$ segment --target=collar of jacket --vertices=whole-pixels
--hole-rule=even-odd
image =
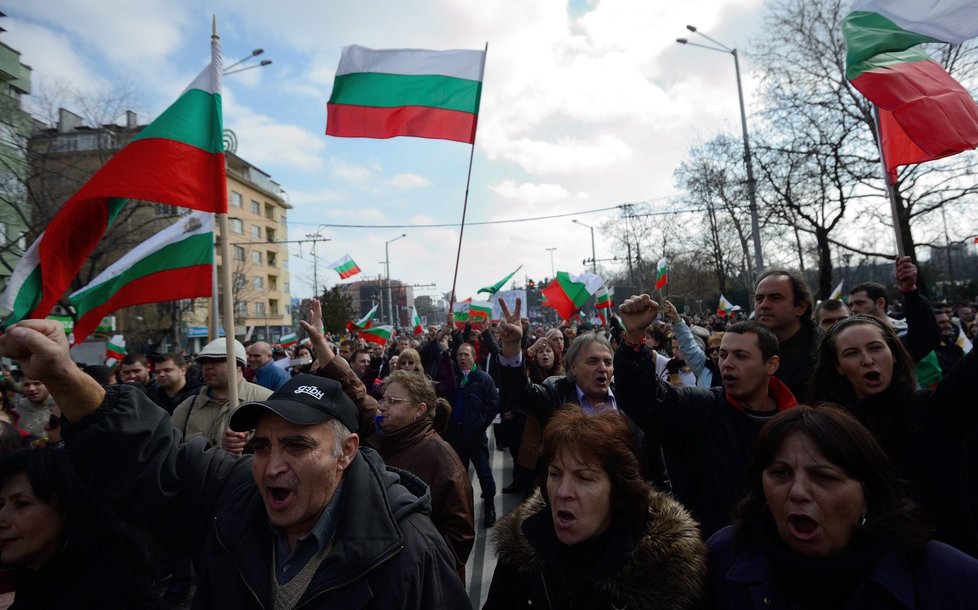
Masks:
[[[649,510],[644,535],[631,552],[621,569],[598,580],[598,586],[616,600],[625,602],[628,608],[643,608],[651,610],[661,610],[694,607],[700,596],[706,572],[706,547],[701,538],[696,523],[682,505],[665,494],[653,491],[649,494]],[[524,576],[539,573],[543,568],[542,554],[530,543],[522,529],[523,522],[529,517],[548,508],[539,489],[513,511],[498,521],[493,535],[499,561],[512,566]]]
[[[777,410],[779,412],[798,405],[798,401],[788,387],[773,375],[769,380],[768,395],[773,398],[776,404]],[[727,402],[742,412],[746,409],[744,405],[734,398],[728,392],[724,391],[725,398]]]
[[[412,511],[430,512],[431,501],[427,486],[414,475],[385,466],[376,451],[362,447],[344,473],[344,489],[340,499],[339,525],[332,548],[308,586],[298,605],[326,591],[346,586],[358,580],[371,569],[394,556],[403,546],[403,537],[397,522]],[[220,543],[234,559],[244,582],[267,607],[271,607],[271,593],[269,571],[272,560],[272,536],[264,503],[255,482],[251,480],[234,490],[215,517],[215,532]]]
[[[426,415],[421,415],[419,419],[393,432],[386,432],[382,435],[377,434],[369,440],[369,445],[378,449],[382,456],[395,455],[422,442],[428,435],[433,433],[433,420]]]

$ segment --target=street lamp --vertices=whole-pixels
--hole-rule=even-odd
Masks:
[[[745,105],[742,90],[741,77],[737,50],[730,48],[716,40],[698,31],[694,25],[686,25],[688,30],[705,38],[718,46],[713,46],[690,42],[685,38],[677,38],[676,42],[683,44],[731,54],[734,59],[742,125],[744,148],[744,161],[746,166],[750,215],[752,228],[756,275],[760,275],[763,270],[763,262],[760,239],[758,213],[756,201],[756,182],[754,177],[746,117]]]
[[[250,54],[228,66],[224,67],[222,74],[227,75],[236,73],[251,69],[264,67],[268,65],[272,64],[272,60],[263,60],[257,64],[251,65],[233,70],[231,69],[250,59],[258,56],[264,53],[264,49],[260,48],[255,48]]]
[[[551,279],[555,278],[554,256],[553,252],[557,249],[556,247],[553,247],[545,249],[550,252],[551,262],[551,268],[552,270],[551,275]]]
[[[596,255],[595,246],[594,231],[593,227],[582,222],[576,219],[572,219],[572,222],[580,225],[590,230],[591,237],[592,259],[592,272],[596,275]]]
[[[406,237],[407,237],[406,233],[385,242],[385,259],[386,281],[386,285],[387,299],[389,307],[388,317],[392,326],[395,325],[394,318],[394,308],[392,300],[389,265],[389,244]]]

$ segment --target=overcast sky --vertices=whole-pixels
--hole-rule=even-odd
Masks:
[[[570,218],[597,227],[615,213],[601,210],[629,202],[653,201],[661,209],[682,208],[671,176],[691,145],[721,132],[741,133],[733,63],[729,55],[678,45],[687,23],[744,52],[759,34],[763,9],[761,0],[572,0],[568,2],[545,0],[296,1],[102,0],[16,0],[5,3],[2,38],[32,67],[35,90],[63,81],[86,93],[113,88],[124,82],[135,88],[141,124],[149,122],[178,96],[209,58],[211,14],[217,14],[226,66],[261,46],[272,65],[225,78],[223,124],[237,134],[239,155],[264,170],[283,186],[292,205],[289,228],[290,240],[318,231],[331,242],[319,245],[319,284],[329,286],[340,280],[326,264],[349,253],[368,277],[383,274],[384,243],[405,232],[408,237],[390,245],[391,277],[415,284],[434,284],[415,293],[437,295],[451,290],[459,227],[415,228],[421,224],[457,224],[461,219],[470,147],[460,143],[409,138],[382,140],[325,137],[326,105],[342,47],[353,43],[375,48],[479,49],[489,45],[469,198],[467,223],[570,214],[565,218],[465,227],[457,294],[464,299],[523,264],[521,275],[536,279],[551,275],[550,247],[557,271],[583,272],[582,260],[591,255],[590,233]],[[308,297],[313,287],[311,245],[289,246],[292,296]],[[597,258],[612,257],[610,240],[596,231]],[[753,89],[750,61],[742,62],[748,97]],[[338,228],[337,224],[371,225],[366,228]],[[651,260],[662,253],[642,253]]]

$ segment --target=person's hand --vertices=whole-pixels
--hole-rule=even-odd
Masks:
[[[896,257],[895,266],[895,274],[900,292],[911,292],[916,289],[916,283],[918,268],[912,262],[909,256]]]
[[[68,342],[61,323],[49,320],[32,320],[22,321],[11,327],[0,338],[0,355],[17,360],[23,373],[27,377],[39,380],[47,384],[59,376],[78,368],[70,358]]]
[[[309,320],[300,320],[300,325],[309,338],[316,356],[316,360],[312,365],[311,370],[315,370],[327,365],[335,358],[335,354],[324,337],[323,330],[323,323],[321,302],[317,299],[313,299],[308,314]]]
[[[516,298],[514,308],[512,313],[504,300],[500,298],[498,301],[502,311],[502,318],[499,325],[499,336],[501,345],[500,352],[502,356],[509,357],[513,357],[519,354],[521,350],[521,342],[523,335],[523,328],[521,324],[521,310],[522,302],[521,298]]]
[[[454,328],[454,317],[453,312],[449,311],[446,316],[446,321],[444,325],[444,328],[449,331]]]
[[[237,432],[229,428],[226,429],[222,438],[221,446],[226,451],[236,454],[242,454],[247,443],[249,434],[246,432]]]
[[[663,301],[663,312],[666,319],[673,324],[677,324],[682,320],[677,309],[672,302],[667,299]]]
[[[642,341],[645,329],[657,318],[659,308],[655,301],[647,294],[632,295],[619,306],[619,316],[622,322],[629,343],[636,345]]]

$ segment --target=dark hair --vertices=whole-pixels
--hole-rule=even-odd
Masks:
[[[742,335],[747,334],[753,334],[756,336],[758,345],[764,362],[766,362],[775,356],[780,356],[780,347],[777,337],[766,327],[755,321],[749,320],[734,324],[726,329],[725,333]]]
[[[884,300],[884,311],[889,302],[886,290],[883,285],[875,282],[865,282],[853,286],[849,291],[850,296],[861,291],[865,292],[869,298],[875,302],[877,300],[881,298]]]
[[[822,312],[832,312],[840,310],[847,306],[841,300],[835,299],[829,299],[823,301],[818,304],[815,310],[815,319],[818,321]]]
[[[5,421],[0,421],[0,456],[5,456],[24,447],[24,442],[17,427],[10,423]]]
[[[185,360],[183,354],[178,352],[170,352],[166,353],[153,355],[150,359],[154,365],[158,365],[168,360],[173,362],[178,368],[188,364]]]
[[[793,304],[796,306],[803,304],[807,305],[801,316],[801,319],[810,319],[812,315],[813,300],[811,291],[805,279],[799,273],[783,269],[771,269],[764,272],[757,280],[755,284],[755,294],[758,284],[767,277],[778,276],[785,276],[791,284],[793,296]]]
[[[595,343],[606,349],[612,356],[614,352],[608,339],[603,335],[590,331],[579,335],[574,339],[567,351],[563,361],[564,369],[566,377],[573,381],[573,377],[570,371],[575,362],[587,346]]]
[[[611,481],[611,506],[615,517],[625,520],[634,527],[644,522],[648,513],[648,504],[651,488],[642,476],[633,434],[623,415],[616,411],[610,411],[591,416],[584,413],[579,405],[568,403],[555,412],[544,428],[541,448],[539,482],[544,499],[549,503],[547,488],[547,467],[564,451],[569,451],[582,462],[599,466],[606,472]]]
[[[841,331],[853,326],[868,325],[880,330],[887,345],[893,356],[893,370],[890,385],[900,396],[914,396],[916,392],[915,367],[913,360],[891,327],[871,316],[865,315],[855,315],[839,321],[823,334],[819,342],[816,363],[812,373],[810,394],[813,400],[824,400],[840,404],[846,407],[854,407],[858,400],[848,379],[838,371],[838,359],[836,341]]]
[[[112,369],[103,365],[86,365],[83,369],[84,372],[103,385],[109,385],[116,382]]]
[[[814,407],[802,405],[783,411],[771,418],[757,434],[747,474],[748,490],[735,509],[735,525],[741,541],[757,525],[772,518],[763,489],[763,473],[788,437],[793,434],[802,434],[808,437],[831,463],[842,469],[846,475],[862,484],[867,508],[865,525],[860,527],[860,534],[881,542],[895,542],[906,551],[918,552],[931,537],[931,530],[921,521],[919,509],[907,496],[904,484],[891,461],[869,430],[840,406],[829,403],[822,403]]]
[[[148,362],[146,357],[144,354],[140,354],[127,354],[121,359],[120,365],[129,365],[140,364],[144,366],[148,366]]]

